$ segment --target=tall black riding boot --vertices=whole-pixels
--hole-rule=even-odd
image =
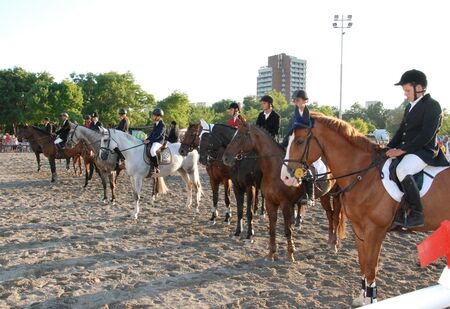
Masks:
[[[151,156],[150,159],[150,168],[149,172],[147,176],[147,178],[152,176],[155,173],[159,173],[158,166],[158,164],[156,156]]]
[[[409,228],[420,227],[424,225],[423,211],[423,207],[421,203],[420,197],[420,193],[416,183],[412,175],[407,175],[401,183],[405,196],[407,202],[411,209],[411,210],[407,217],[405,227]]]
[[[64,157],[64,149],[60,144],[56,144],[57,148],[57,153],[55,154],[55,158],[58,159],[63,159]]]

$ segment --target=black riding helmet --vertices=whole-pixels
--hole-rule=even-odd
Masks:
[[[296,92],[295,90],[292,96],[292,99],[295,100],[297,98],[301,98],[306,101],[309,100],[307,95],[306,91],[302,90],[297,90]]]
[[[164,113],[162,109],[158,108],[155,108],[154,110],[153,108],[152,115],[161,116],[159,117],[164,117]]]
[[[119,110],[119,114],[127,114],[127,112],[125,108],[120,108]]]
[[[419,92],[420,93],[424,93],[425,91],[426,90],[418,91],[416,89],[416,85],[420,85],[425,89],[426,89],[427,85],[427,80],[426,75],[422,72],[418,70],[412,69],[413,70],[406,71],[401,77],[400,81],[393,85],[402,85],[409,84],[409,83],[413,86],[414,94],[414,100],[417,100]]]
[[[422,85],[424,89],[425,88],[427,87],[427,80],[426,75],[422,72],[418,70],[412,69],[413,70],[406,71],[401,77],[400,81],[394,85],[404,85],[410,83],[414,85]]]
[[[269,95],[264,95],[260,100],[260,102],[265,102],[269,103],[273,108],[273,98]]]

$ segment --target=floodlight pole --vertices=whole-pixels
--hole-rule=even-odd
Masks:
[[[353,15],[347,15],[347,17],[344,17],[344,15],[338,16],[340,15],[334,15],[334,20],[333,27],[341,30],[341,43],[340,64],[340,88],[339,109],[339,119],[342,119],[342,95],[343,73],[343,38],[345,33],[344,30],[345,29],[352,27],[353,23],[351,22],[352,16]],[[339,26],[337,22],[341,22]]]

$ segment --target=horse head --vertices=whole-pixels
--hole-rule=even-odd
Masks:
[[[246,153],[253,151],[255,147],[253,139],[251,138],[250,129],[250,125],[246,122],[244,118],[240,118],[237,131],[230,142],[226,148],[224,153],[222,159],[225,165],[232,166],[235,164],[236,160],[241,160]]]
[[[308,128],[298,127],[300,128],[295,128],[289,138],[286,154],[282,168],[280,178],[287,185],[296,187],[300,185],[304,176],[312,163],[319,159],[323,155],[322,150],[323,150],[314,134],[314,127]]]
[[[183,156],[187,156],[189,152],[190,152],[195,149],[198,149],[200,144],[200,135],[202,131],[202,126],[199,124],[190,124],[182,139],[181,144],[179,151],[179,154]]]
[[[102,160],[106,161],[108,159],[109,155],[110,154],[115,152],[114,149],[118,148],[117,142],[111,137],[111,133],[110,130],[102,127],[99,128],[100,135],[101,133],[100,144],[99,156]]]

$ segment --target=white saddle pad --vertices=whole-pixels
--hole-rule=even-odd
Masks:
[[[396,183],[389,178],[389,167],[392,161],[392,158],[389,158],[385,163],[382,169],[382,182],[386,190],[392,198],[398,202],[400,202],[402,197],[404,194],[398,187]],[[423,197],[428,191],[434,179],[425,174],[424,175],[422,188],[420,192],[420,196]],[[426,166],[424,171],[433,177],[437,176],[435,175],[450,167],[442,167]]]
[[[58,137],[54,142],[54,144],[58,144],[62,142],[63,140],[62,139]]]

